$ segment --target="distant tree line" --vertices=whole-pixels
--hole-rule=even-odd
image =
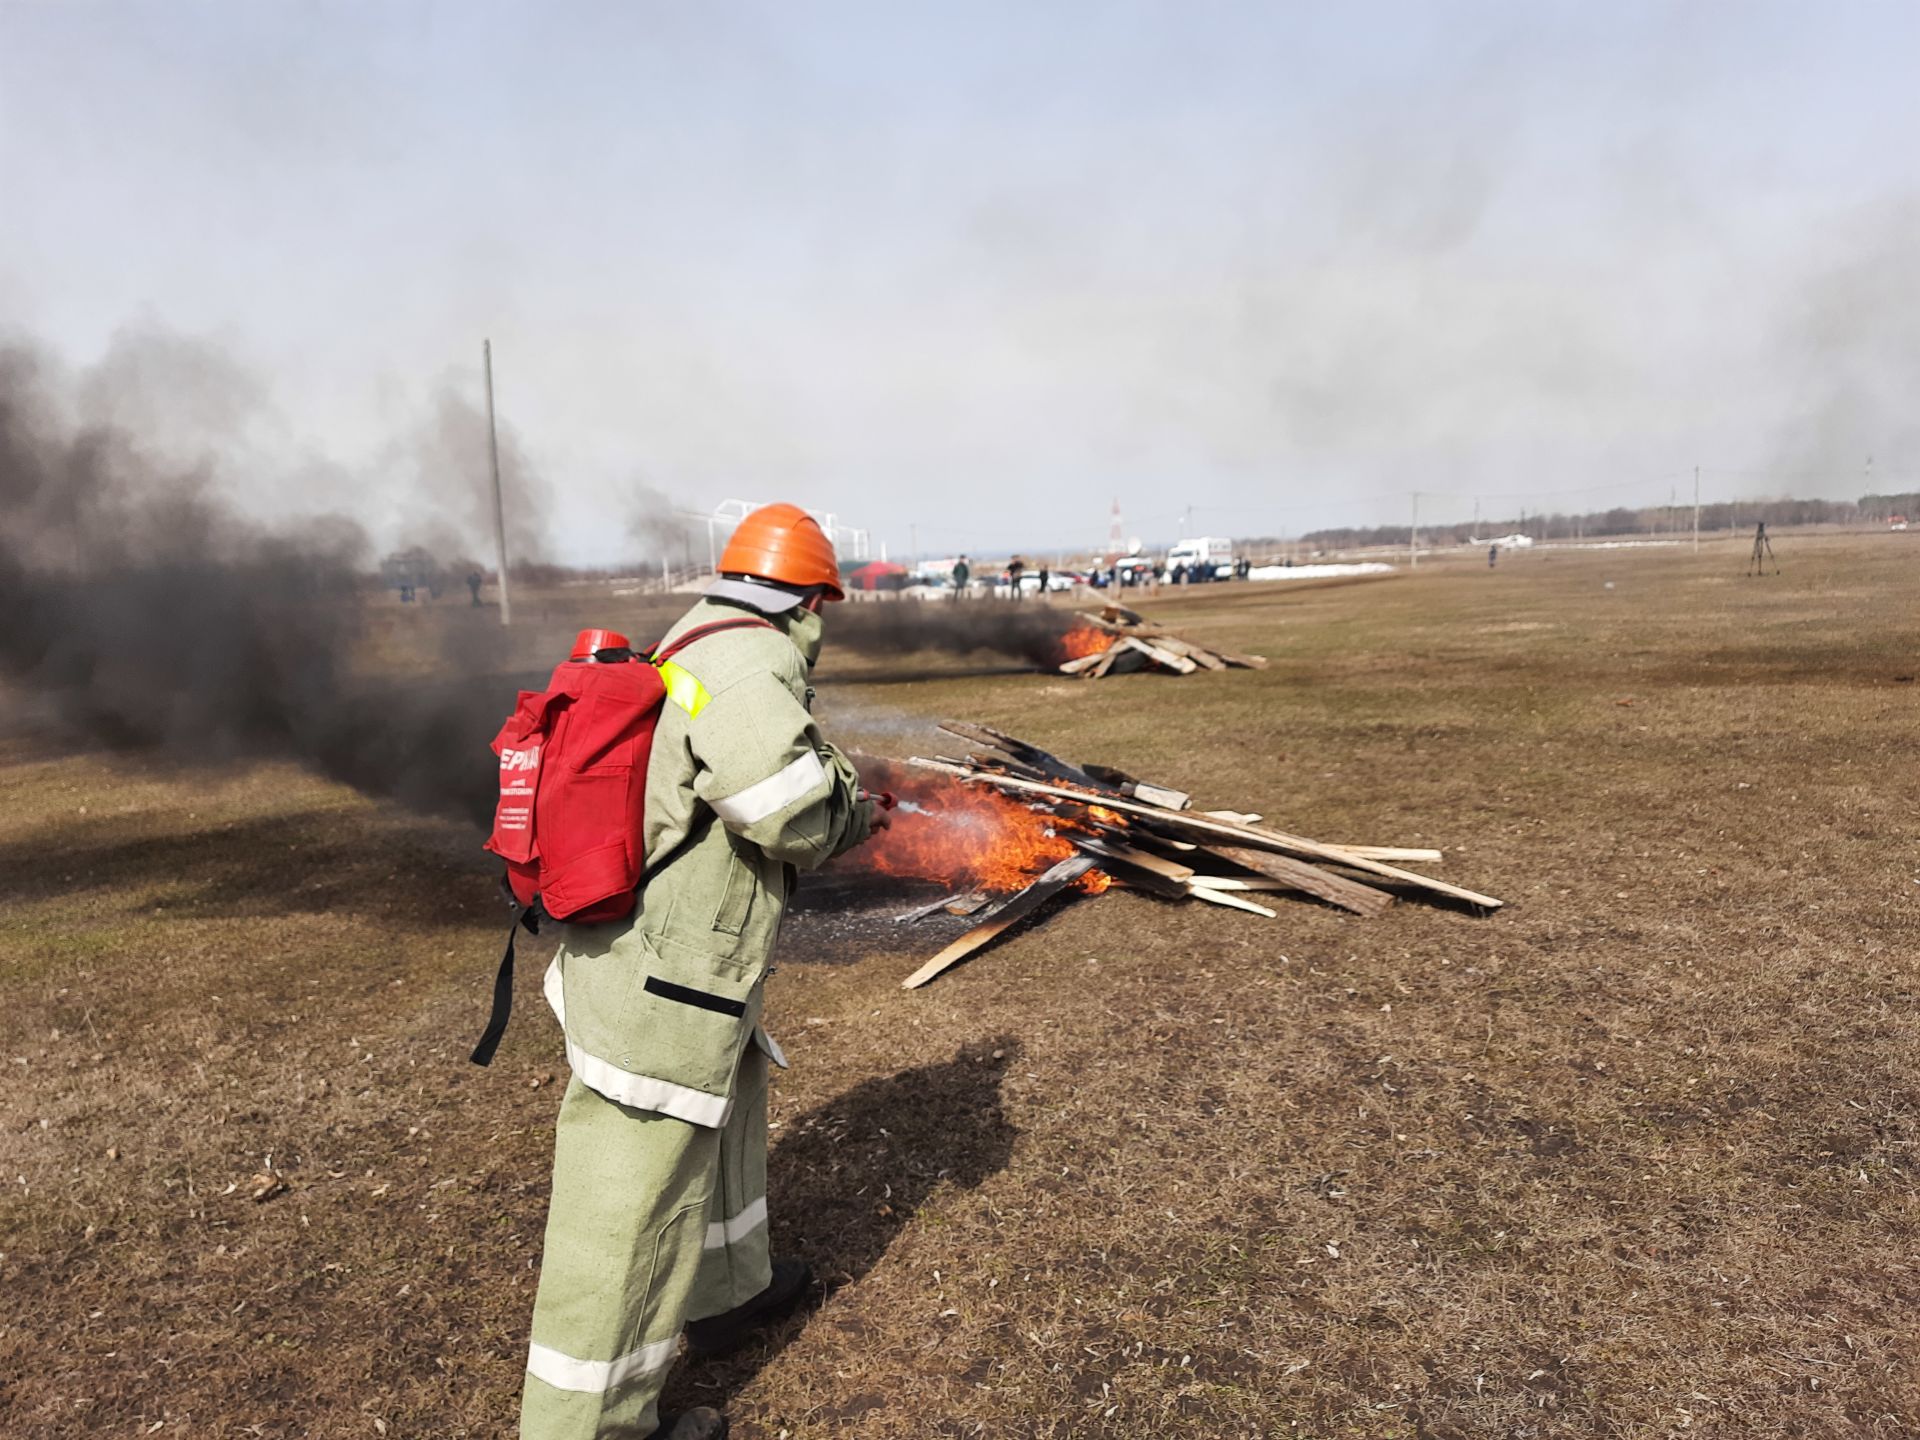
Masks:
[[[1419,525],[1422,545],[1444,546],[1522,533],[1538,541],[1595,538],[1651,538],[1691,535],[1693,520],[1692,505],[1621,507],[1579,514],[1522,512],[1515,518]],[[1920,492],[1864,496],[1855,501],[1785,499],[1740,501],[1702,505],[1700,516],[1701,533],[1750,530],[1759,522],[1777,528],[1812,525],[1885,524],[1894,516],[1908,517],[1920,528]],[[1409,545],[1412,536],[1409,524],[1369,527],[1341,527],[1308,532],[1299,541],[1318,549],[1345,549]]]

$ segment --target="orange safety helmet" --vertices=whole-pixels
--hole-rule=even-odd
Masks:
[[[834,547],[816,520],[795,504],[779,503],[761,507],[747,515],[732,534],[720,558],[718,568],[722,574],[746,575],[798,589],[823,587],[827,598],[836,602],[845,599]]]

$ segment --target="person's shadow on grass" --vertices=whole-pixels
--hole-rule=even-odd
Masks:
[[[727,1403],[789,1344],[836,1291],[866,1276],[942,1182],[970,1190],[1007,1166],[1016,1132],[1002,1110],[1000,1091],[1007,1068],[1019,1056],[1015,1041],[1005,1037],[965,1047],[952,1059],[861,1083],[783,1126],[768,1158],[774,1254],[802,1258],[814,1268],[816,1290],[802,1310],[726,1356],[684,1362],[669,1382],[660,1408],[668,1413],[700,1404],[725,1410]]]

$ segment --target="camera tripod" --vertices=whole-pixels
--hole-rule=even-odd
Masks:
[[[1780,573],[1764,522],[1759,522],[1754,539],[1747,576],[1765,573],[1765,567],[1768,562],[1774,562],[1774,575]]]

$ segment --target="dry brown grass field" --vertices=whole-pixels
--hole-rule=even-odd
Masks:
[[[907,928],[802,915],[770,990],[770,1022],[795,1064],[775,1082],[772,1176],[776,1245],[808,1256],[827,1285],[820,1303],[739,1356],[678,1371],[669,1397],[726,1404],[742,1436],[1782,1437],[1920,1434],[1920,980],[1913,953],[1920,894],[1920,535],[1780,537],[1781,576],[1743,579],[1744,540],[1686,549],[1508,555],[1347,587],[1226,586],[1147,607],[1203,639],[1272,657],[1269,670],[1081,683],[934,657],[824,662],[822,711],[870,749],[916,749],[931,719],[967,716],[1329,840],[1444,847],[1443,875],[1511,902],[1487,919],[1404,904],[1369,922],[1285,900],[1275,921],[1117,892],[1076,902],[917,993],[897,988],[929,943]],[[198,774],[70,750],[43,732],[0,750],[0,1436],[502,1437],[512,1434],[564,1062],[526,963],[516,1024],[491,1071],[467,1065],[503,920],[471,831],[378,806],[285,765]],[[564,641],[579,600],[531,607],[523,663]],[[285,1193],[250,1198],[269,1154]]]

